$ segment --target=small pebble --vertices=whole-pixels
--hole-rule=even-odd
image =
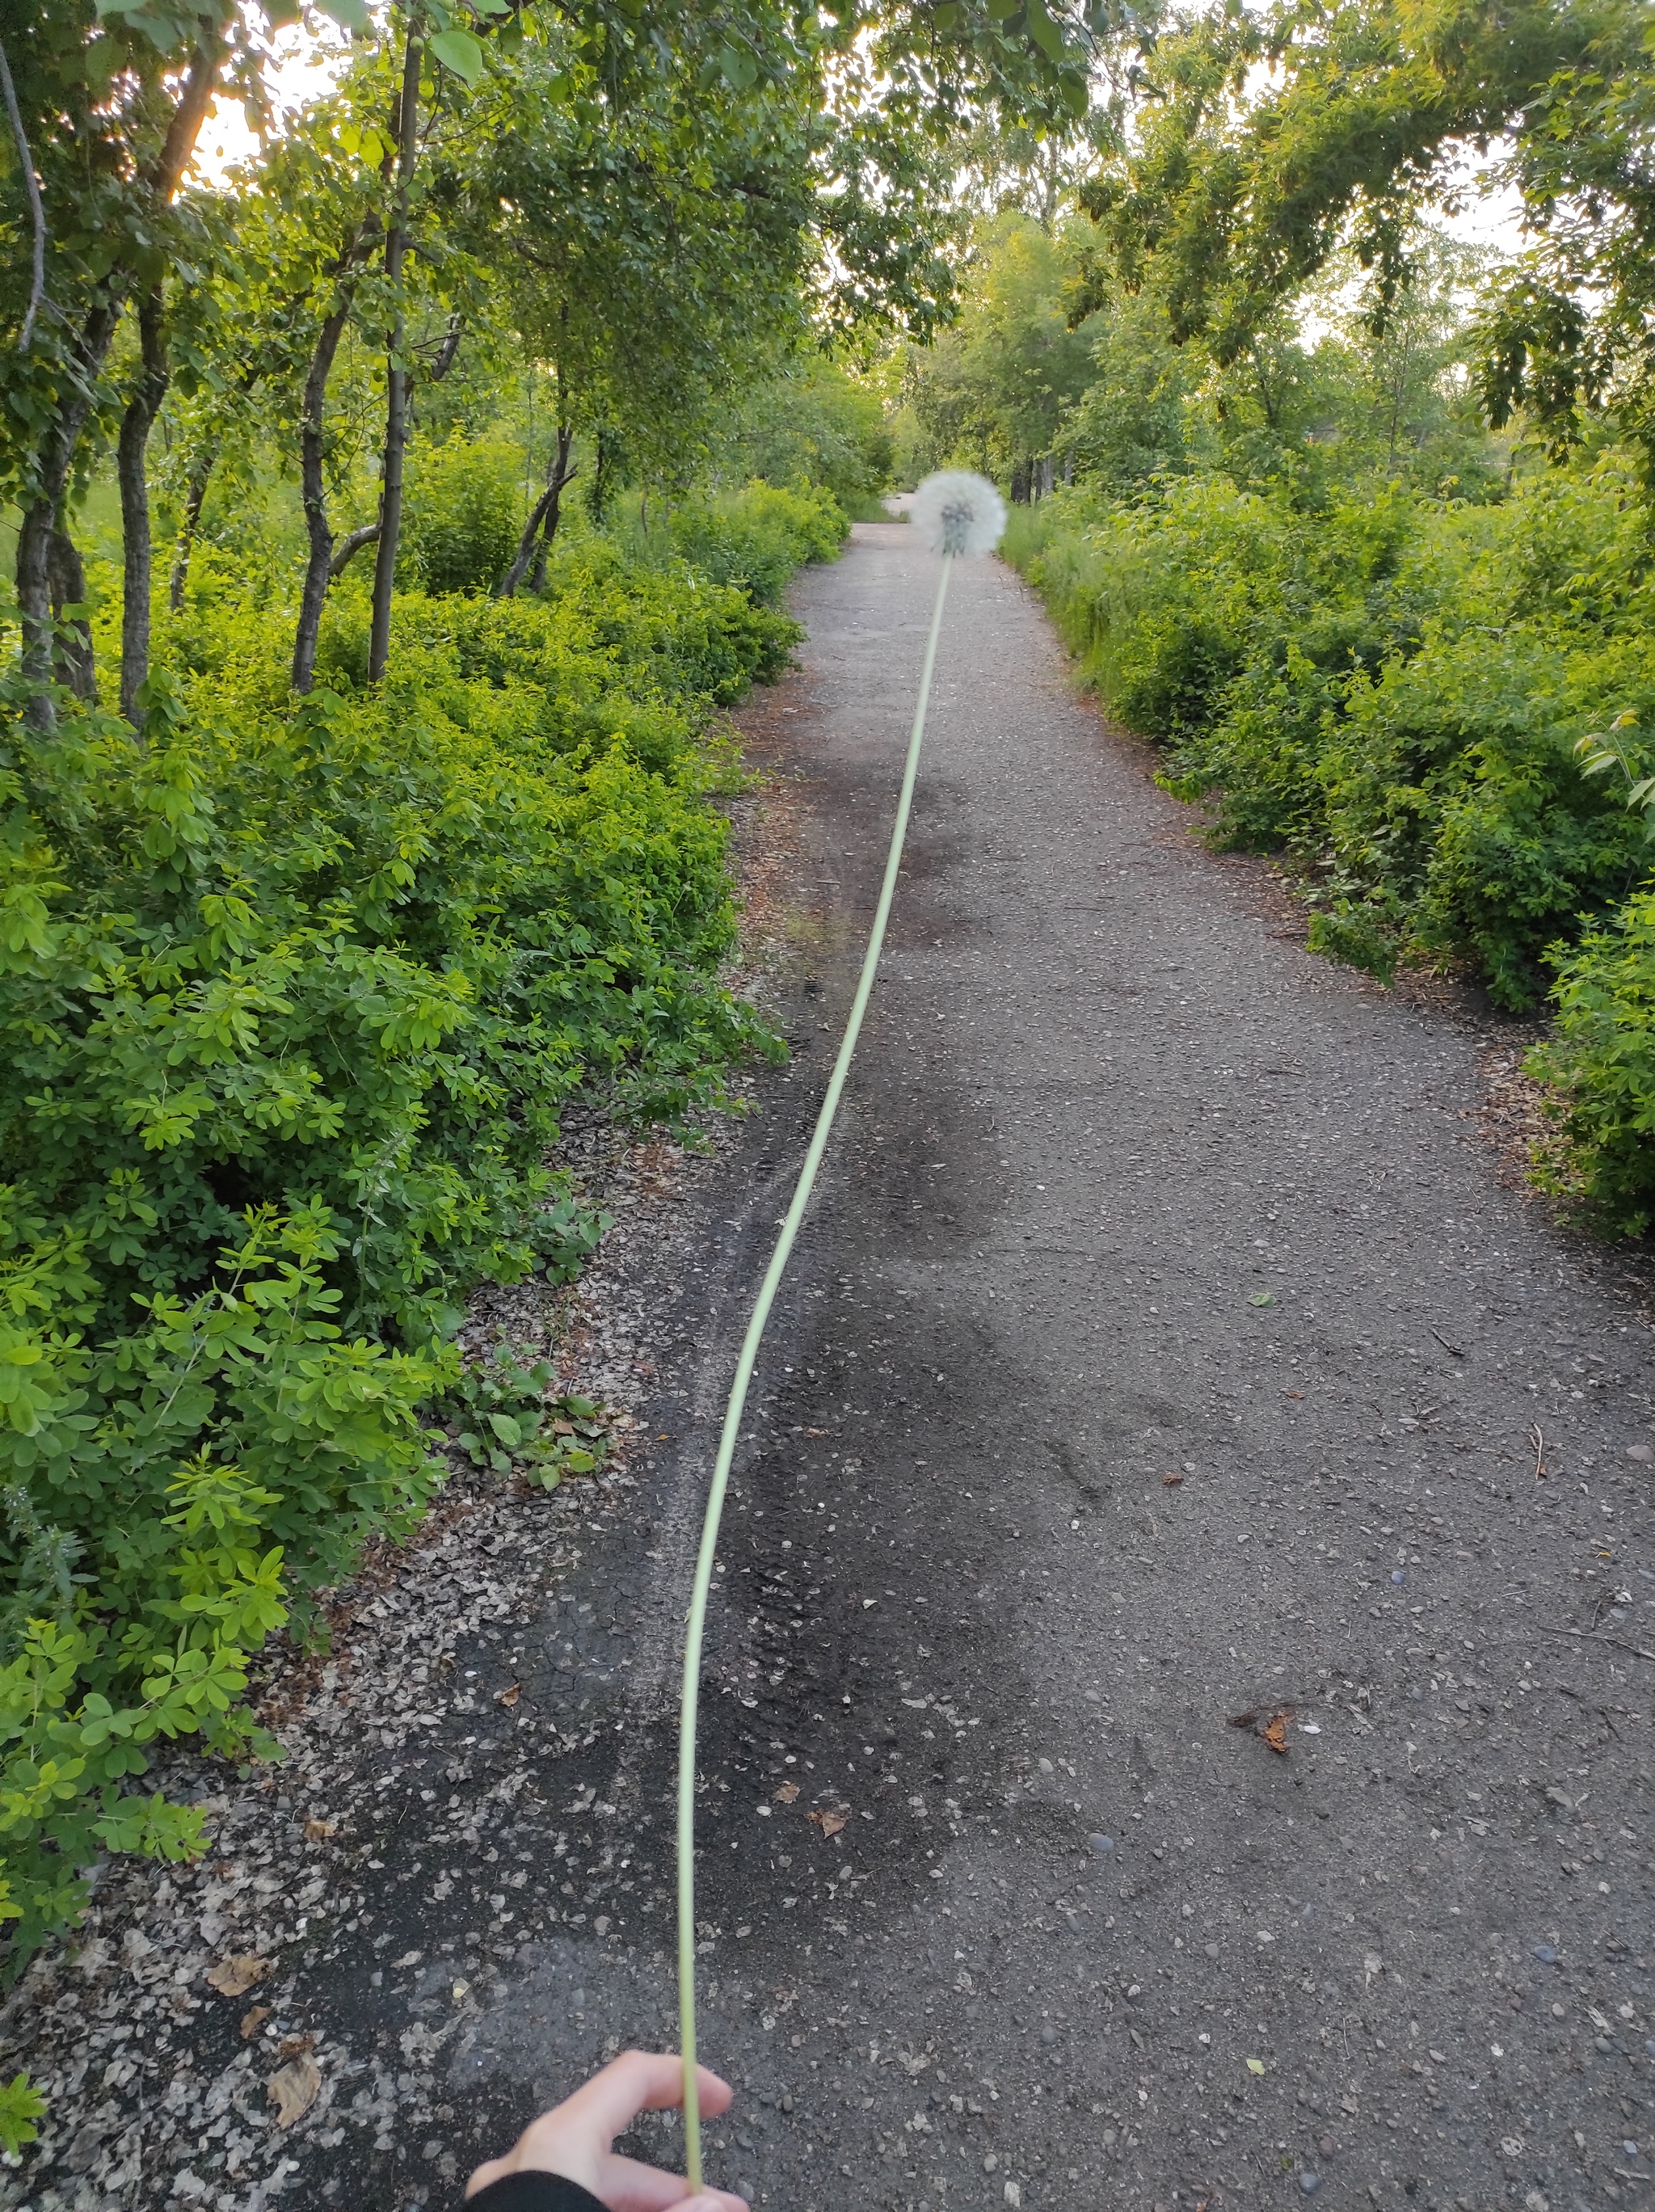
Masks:
[[[1337,2146],[1333,2138],[1325,2136],[1319,2140],[1318,2146],[1319,2154],[1325,2160],[1331,2160],[1336,2154]]]
[[[1322,2178],[1319,2173],[1307,2171],[1300,2173],[1299,2178],[1300,2190],[1306,2196],[1312,2196],[1318,2192],[1322,2185]]]
[[[1639,2154],[1637,2142],[1630,2140],[1623,2140],[1622,2147],[1624,2154],[1629,2158],[1636,2157]]]
[[[1393,1585],[1400,1586],[1406,1584],[1407,1576],[1403,1569],[1397,1569],[1391,1571],[1391,1579]],[[1319,2179],[1317,2185],[1319,2185]]]
[[[1107,1834],[1095,1833],[1088,1838],[1089,1847],[1095,1855],[1106,1856],[1112,1855],[1115,1849],[1114,1838]]]
[[[737,2194],[749,2206],[753,2203],[755,2193],[753,2183],[746,2180],[738,2180],[735,2185]]]
[[[1648,1462],[1655,1457],[1655,1453],[1648,1445],[1636,1444],[1628,1448],[1626,1455],[1628,1459],[1639,1462]]]
[[[1543,1943],[1535,1947],[1534,1956],[1540,1963],[1549,1966],[1557,1963],[1559,1954],[1554,1947]]]
[[[1058,2037],[1057,2029],[1048,2022],[1041,2027],[1040,2038],[1043,2044],[1052,2045],[1056,2043]]]

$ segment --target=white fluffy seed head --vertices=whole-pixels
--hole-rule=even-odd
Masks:
[[[994,485],[980,475],[964,471],[945,471],[931,475],[920,483],[909,506],[909,520],[931,551],[964,557],[991,553],[1002,536],[1007,519],[1006,505]]]

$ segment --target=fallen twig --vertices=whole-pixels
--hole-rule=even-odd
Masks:
[[[1597,1632],[1569,1628],[1556,1628],[1541,1626],[1537,1632],[1571,1638],[1578,1640],[1592,1641],[1609,1645],[1649,1662],[1655,1662],[1655,1652],[1615,1638],[1603,1636]],[[1506,1638],[1501,1641],[1515,1642],[1525,1640],[1520,1638]]]

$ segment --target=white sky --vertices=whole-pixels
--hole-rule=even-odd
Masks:
[[[278,108],[297,106],[322,94],[330,83],[336,62],[329,58],[329,48],[337,51],[337,33],[324,45],[297,24],[277,34],[273,43],[280,59],[269,78]],[[229,168],[256,154],[258,143],[239,102],[223,98],[214,104],[200,137],[191,171],[199,180],[210,185],[220,183]]]

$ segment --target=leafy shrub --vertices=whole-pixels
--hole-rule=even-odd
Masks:
[[[698,574],[720,585],[737,586],[761,609],[775,608],[786,581],[801,564],[836,559],[848,527],[843,511],[827,490],[754,484],[739,494],[712,495],[688,501],[672,511],[666,536],[673,553]]]
[[[734,586],[636,566],[597,541],[560,558],[543,602],[399,595],[391,679],[368,691],[353,662],[361,601],[342,593],[328,629],[328,687],[295,705],[286,694],[286,624],[260,606],[188,613],[144,694],[142,733],[107,714],[70,710],[43,741],[0,693],[0,1859],[11,1970],[79,1907],[79,1869],[101,1847],[188,1854],[200,1844],[194,1814],[129,1791],[155,1740],[193,1734],[221,1753],[268,1752],[242,1702],[250,1656],[379,1530],[406,1530],[440,1478],[429,1423],[445,1393],[470,1393],[553,1477],[596,1455],[588,1408],[535,1419],[477,1396],[450,1343],[470,1286],[543,1269],[566,1280],[602,1229],[543,1164],[561,1102],[578,1084],[604,1083],[621,1112],[673,1117],[717,1097],[730,1059],[772,1041],[717,977],[733,933],[723,821],[704,801],[721,761],[703,737],[709,706],[782,660],[797,628]]]
[[[1608,927],[1593,931],[1561,963],[1556,991],[1557,1036],[1530,1055],[1530,1070],[1557,1088],[1556,1110],[1568,1152],[1562,1165],[1543,1170],[1543,1179],[1555,1188],[1580,1193],[1602,1224],[1616,1233],[1640,1237],[1655,1223],[1655,883],[1645,882]]]
[[[496,439],[417,444],[409,456],[407,503],[398,551],[398,581],[434,594],[484,592],[492,587],[511,563],[525,517],[521,454],[513,442]]]
[[[1085,673],[1121,717],[1169,748],[1168,786],[1184,798],[1210,797],[1219,841],[1292,853],[1317,868],[1322,905],[1312,941],[1384,975],[1411,951],[1466,963],[1506,1006],[1531,1006],[1546,988],[1545,948],[1610,910],[1637,874],[1640,831],[1579,773],[1572,750],[1582,730],[1618,711],[1655,712],[1655,669],[1645,556],[1627,464],[1612,453],[1588,467],[1523,478],[1504,507],[1437,501],[1392,483],[1326,493],[1310,508],[1287,486],[1245,490],[1217,473],[1163,483],[1128,505],[1086,491],[1059,495],[1015,520],[1008,550],[1046,595]]]

